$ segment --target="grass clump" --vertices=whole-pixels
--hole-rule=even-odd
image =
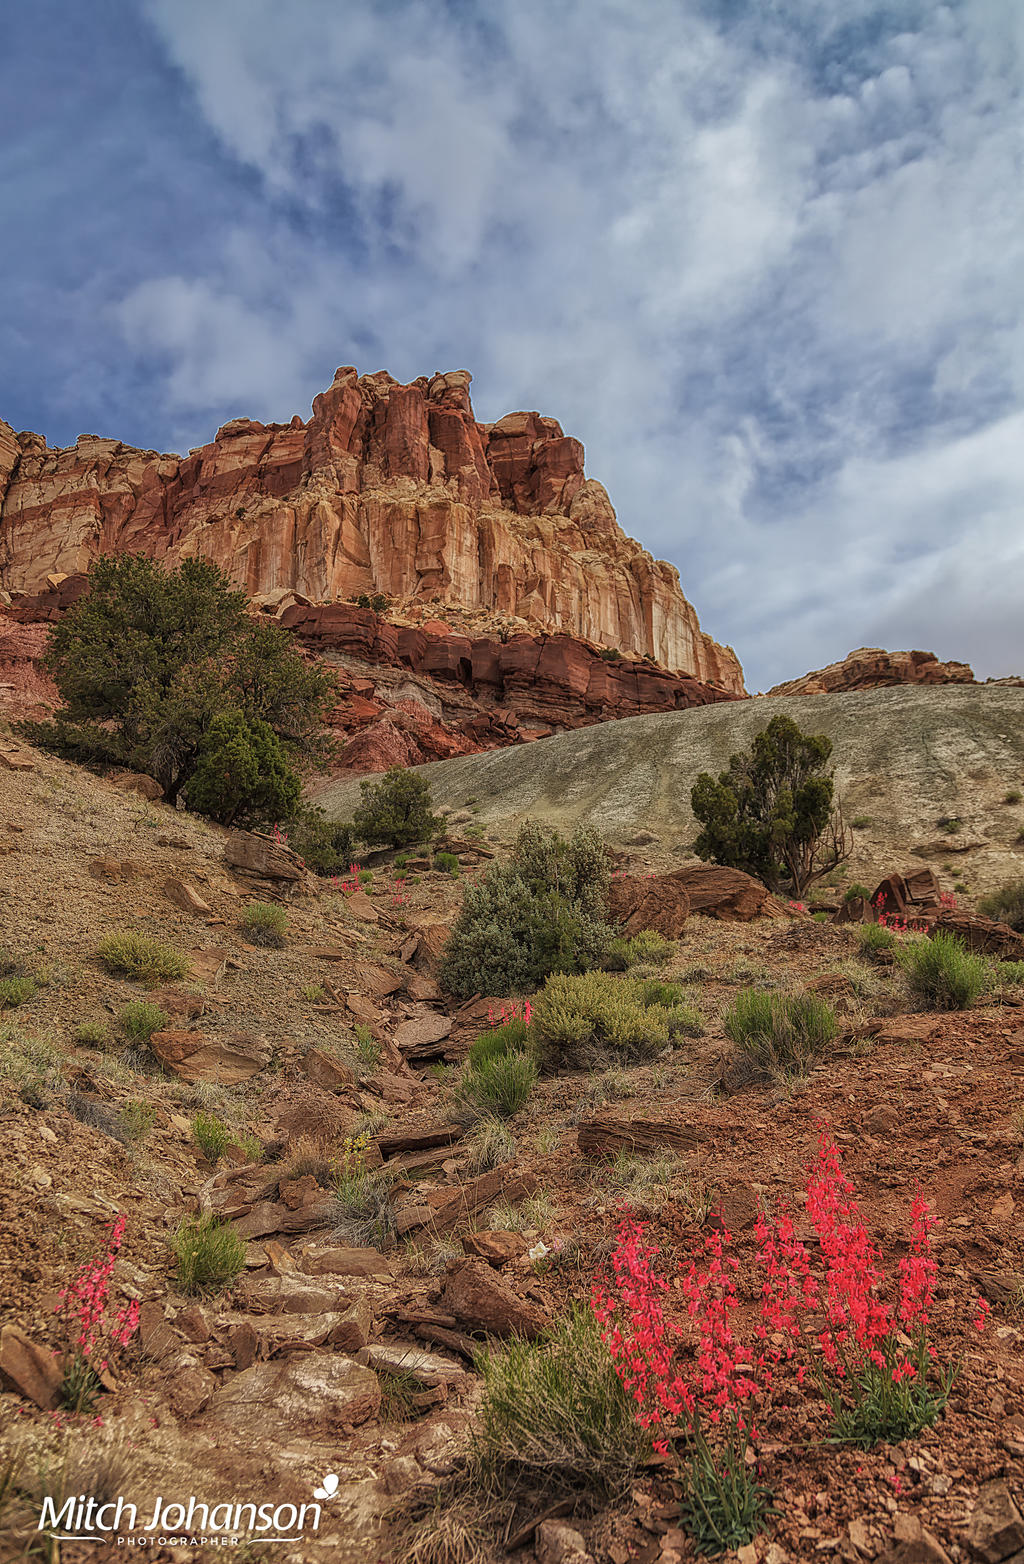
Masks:
[[[470,1048],[467,1063],[475,1068],[490,1059],[503,1056],[509,1053],[526,1051],[528,1045],[529,1029],[525,1021],[517,1017],[499,1026],[491,1029],[479,1035]]]
[[[520,828],[508,863],[493,866],[468,886],[440,965],[441,985],[460,998],[479,992],[504,996],[533,992],[551,972],[583,972],[600,964],[613,934],[604,917],[611,872],[604,842],[594,831],[581,828],[568,840],[529,821]]]
[[[536,1081],[538,1071],[535,1059],[526,1052],[510,1052],[488,1058],[477,1064],[467,1064],[457,1087],[457,1101],[475,1114],[490,1116],[500,1119],[511,1119],[524,1106]]]
[[[337,1234],[353,1244],[379,1247],[394,1234],[394,1218],[391,1206],[392,1175],[389,1171],[367,1168],[366,1157],[370,1138],[367,1130],[357,1135],[345,1137],[329,1164],[330,1182],[337,1201]]]
[[[216,1163],[232,1140],[231,1132],[227,1125],[213,1112],[200,1111],[192,1118],[191,1125],[194,1139],[208,1161],[212,1164]]]
[[[1000,961],[995,964],[995,980],[1002,985],[1019,985],[1024,984],[1024,961]]]
[[[39,1109],[46,1107],[54,1098],[63,1094],[66,1088],[63,1073],[63,1057],[53,1045],[44,1039],[24,1034],[13,1026],[0,1025],[0,1079],[8,1082],[12,1090],[29,1106]]]
[[[154,1105],[140,1100],[132,1100],[122,1104],[118,1115],[126,1137],[130,1142],[137,1143],[147,1139],[155,1124],[157,1111]]]
[[[981,898],[978,903],[978,912],[997,921],[1005,923],[1019,932],[1024,932],[1024,880],[1016,880],[1005,884],[993,892]]]
[[[892,953],[896,948],[898,943],[895,932],[881,924],[864,924],[857,933],[860,953],[871,958],[881,953]]]
[[[515,1139],[507,1126],[500,1118],[486,1117],[478,1123],[468,1147],[468,1163],[471,1173],[475,1176],[492,1170],[512,1160],[516,1155],[517,1149]]]
[[[361,1062],[367,1069],[373,1070],[379,1064],[381,1053],[381,1044],[373,1035],[369,1028],[365,1024],[359,1023],[354,1026],[355,1049]]]
[[[153,1033],[165,1029],[170,1018],[160,1007],[142,1000],[136,1000],[130,1002],[122,1011],[118,1019],[125,1034],[133,1041],[148,1042]]]
[[[189,970],[188,959],[172,947],[133,930],[110,935],[98,946],[97,955],[109,972],[137,981],[155,983],[180,979],[186,976]]]
[[[285,909],[273,903],[253,902],[245,910],[241,924],[242,931],[252,943],[266,947],[279,949],[285,946],[284,936],[288,921]]]
[[[591,1490],[611,1498],[626,1493],[640,1462],[650,1453],[650,1437],[639,1427],[590,1309],[576,1305],[566,1318],[533,1343],[513,1338],[497,1353],[481,1352],[476,1365],[483,1378],[483,1393],[469,1461],[474,1486],[489,1493],[527,1489],[533,1492]]]
[[[0,1010],[16,1008],[35,995],[37,986],[33,978],[19,976],[11,976],[0,979]]]
[[[983,957],[969,952],[955,936],[939,931],[930,939],[917,940],[901,947],[897,954],[911,993],[930,1010],[958,1010],[968,1008],[986,988],[990,980],[990,966]]]
[[[181,1292],[192,1295],[218,1291],[231,1282],[242,1270],[245,1260],[245,1243],[230,1226],[212,1213],[206,1213],[198,1217],[185,1217],[170,1242],[177,1264],[176,1283]]]
[[[614,971],[625,971],[642,964],[662,966],[670,959],[674,948],[673,942],[653,930],[643,930],[634,936],[617,938],[612,941],[607,954],[605,964],[608,969]]]
[[[832,1007],[820,996],[810,993],[792,994],[750,989],[739,993],[723,1019],[725,1032],[747,1062],[759,1074],[782,1077],[803,1074],[807,1068],[828,1051],[838,1032],[838,1024]]]
[[[844,904],[848,903],[858,897],[866,902],[870,901],[871,893],[870,888],[859,882],[855,882],[844,890],[843,899]]]
[[[1019,788],[1011,788],[1005,794],[1003,800],[1004,804],[1012,805],[1019,804],[1022,799],[1022,794]]]
[[[549,978],[533,1007],[531,1029],[542,1068],[588,1068],[649,1060],[669,1043],[668,1014],[660,1004],[646,1005],[642,1002],[642,984],[637,980],[623,979],[603,971],[577,975],[558,974]]]
[[[102,1049],[109,1046],[112,1040],[108,1025],[102,1021],[80,1023],[74,1030],[72,1034],[72,1041],[76,1046]]]
[[[459,859],[455,853],[442,851],[433,856],[433,869],[447,873],[453,878],[458,878],[460,871]]]

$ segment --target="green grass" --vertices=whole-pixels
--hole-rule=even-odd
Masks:
[[[154,1126],[156,1118],[156,1108],[151,1104],[137,1099],[123,1103],[119,1111],[119,1119],[129,1140],[133,1142],[141,1142],[148,1138]]]
[[[663,966],[668,962],[674,950],[674,943],[653,930],[644,930],[634,936],[616,938],[610,944],[605,964],[610,971],[624,971],[641,964]]]
[[[537,1064],[531,1055],[524,1053],[507,1053],[485,1059],[477,1064],[467,1064],[457,1086],[457,1100],[476,1113],[502,1119],[512,1118],[526,1104],[537,1078]]]
[[[524,1488],[535,1493],[587,1490],[611,1498],[624,1495],[650,1449],[649,1436],[639,1427],[590,1309],[579,1304],[545,1336],[533,1343],[512,1337],[497,1353],[481,1352],[477,1364],[484,1385],[471,1445],[470,1466],[474,1486],[490,1493]]]
[[[938,931],[933,937],[914,941],[901,946],[896,955],[912,994],[930,1010],[960,1010],[969,1008],[991,982],[991,970],[986,958],[970,953],[956,936]]]
[[[124,976],[132,980],[154,983],[177,980],[186,976],[189,970],[189,963],[186,957],[172,947],[135,931],[125,931],[107,936],[96,949],[100,961],[112,974]]]
[[[880,924],[865,924],[858,931],[858,940],[860,951],[864,954],[871,955],[881,952],[891,952],[896,949],[898,942],[895,933],[890,929]]]
[[[200,1111],[192,1118],[191,1125],[194,1139],[209,1162],[215,1164],[231,1142],[232,1136],[230,1129],[215,1113]]]
[[[449,852],[439,852],[433,856],[433,868],[439,871],[446,872],[453,878],[459,878],[460,869],[459,860],[456,854]]]
[[[16,1008],[36,994],[37,986],[33,978],[27,977],[12,976],[0,979],[0,1010]]]
[[[369,1028],[363,1024],[356,1024],[354,1028],[355,1045],[357,1054],[362,1064],[368,1069],[375,1069],[379,1063],[381,1054],[381,1044],[373,1035]]]
[[[126,1035],[134,1041],[148,1042],[153,1033],[165,1029],[171,1019],[160,1007],[142,1000],[136,1000],[130,1002],[120,1013],[119,1022]]]
[[[996,963],[994,970],[996,981],[1004,985],[1019,985],[1024,984],[1024,961],[1001,961]]]
[[[500,1118],[486,1117],[478,1122],[468,1143],[468,1166],[474,1176],[490,1171],[512,1160],[517,1154],[516,1141],[507,1125]]]
[[[801,1075],[815,1062],[828,1052],[838,1033],[838,1024],[831,1006],[819,996],[811,993],[789,994],[750,989],[740,993],[723,1018],[725,1032],[744,1058],[760,1072],[772,1076]]]
[[[288,920],[286,910],[275,903],[253,902],[245,909],[241,924],[242,930],[252,943],[271,948],[282,948],[285,943],[284,937]]]
[[[97,1021],[80,1023],[74,1030],[72,1034],[72,1040],[76,1046],[95,1048],[104,1048],[110,1045],[112,1041],[111,1033],[106,1023]]]
[[[1019,932],[1024,931],[1024,880],[1017,880],[1006,883],[995,891],[981,898],[978,903],[978,911],[985,916],[1007,924]],[[1024,830],[1020,835],[1024,838]]]
[[[181,1292],[192,1295],[219,1291],[239,1274],[244,1265],[246,1245],[233,1228],[210,1212],[200,1216],[183,1219],[171,1241],[171,1247],[177,1263],[176,1283]]]
[[[479,1035],[470,1048],[467,1062],[475,1067],[490,1059],[502,1056],[511,1052],[526,1052],[529,1046],[529,1028],[521,1018],[514,1019]]]
[[[1012,788],[1005,793],[1003,800],[1004,804],[1012,805],[1019,804],[1022,799],[1022,794],[1020,790],[1016,788]]]

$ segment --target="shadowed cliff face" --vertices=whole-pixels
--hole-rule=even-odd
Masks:
[[[469,400],[469,372],[457,371],[401,385],[384,372],[362,377],[343,367],[328,390],[314,399],[312,419],[271,426],[240,418],[223,426],[212,443],[183,457],[136,450],[113,440],[82,435],[72,448],[51,450],[38,434],[18,434],[0,421],[0,585],[10,593],[44,591],[49,576],[81,572],[100,551],[140,551],[175,562],[194,554],[212,558],[255,599],[293,592],[315,604],[344,601],[359,593],[383,592],[400,602],[436,602],[520,620],[527,627],[582,637],[734,693],[743,692],[742,672],[733,652],[703,634],[672,565],[655,559],[621,531],[604,487],[584,475],[583,448],[552,419],[529,412],[511,413],[493,425],[476,423]]]

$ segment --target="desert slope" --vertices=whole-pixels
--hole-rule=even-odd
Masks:
[[[1024,811],[1002,802],[1005,793],[1024,782],[1024,690],[1011,687],[903,687],[737,702],[609,722],[518,748],[458,758],[418,768],[430,782],[438,803],[462,807],[475,798],[478,821],[495,829],[528,815],[564,826],[586,821],[619,842],[648,829],[668,847],[691,842],[696,828],[689,802],[691,786],[700,771],[717,772],[780,712],[791,717],[805,730],[831,737],[836,778],[848,819],[870,818],[871,824],[857,831],[858,851],[914,853],[942,862],[956,858],[986,880],[1024,872],[1024,845],[1015,841]],[[359,795],[356,781],[331,783],[319,800],[339,818],[350,813]],[[962,821],[963,830],[949,834],[938,825],[943,816]]]

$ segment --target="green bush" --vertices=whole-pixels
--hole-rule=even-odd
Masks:
[[[1022,794],[1019,788],[1012,788],[1005,793],[1003,801],[1005,804],[1012,805],[1019,804],[1022,799]]]
[[[725,1032],[744,1058],[760,1074],[771,1076],[799,1075],[828,1051],[838,1033],[837,1019],[830,1005],[819,996],[811,993],[789,994],[750,989],[741,992],[723,1018]]]
[[[460,871],[459,859],[456,854],[449,852],[438,852],[433,859],[433,869],[448,873],[454,878],[458,878]]]
[[[531,1034],[542,1068],[591,1068],[649,1059],[669,1043],[668,1017],[664,1007],[642,1003],[640,982],[599,971],[581,975],[557,974],[550,976],[533,1006]]]
[[[685,1004],[675,1004],[668,1007],[665,1012],[669,1037],[673,1040],[680,1037],[697,1038],[704,1036],[707,1029],[700,1013],[695,1007]]]
[[[151,1132],[155,1123],[157,1109],[151,1104],[137,1099],[123,1103],[119,1111],[119,1117],[127,1138],[133,1142],[140,1142],[145,1140]]]
[[[508,864],[494,866],[466,889],[463,902],[441,961],[440,979],[445,989],[462,998],[479,991],[497,996],[531,993],[550,972],[582,972],[599,964],[613,935],[603,918],[609,871],[604,844],[596,833],[581,828],[570,841],[528,822],[518,833]]]
[[[134,980],[154,983],[180,979],[187,975],[190,967],[187,958],[172,947],[137,932],[127,931],[107,936],[99,946],[96,954],[109,972]]]
[[[700,773],[691,791],[692,810],[702,828],[694,846],[698,856],[744,871],[762,880],[776,894],[787,884],[792,895],[801,897],[809,884],[834,870],[849,855],[852,843],[839,811],[833,810],[833,778],[824,771],[833,747],[826,735],[805,735],[789,717],[777,716],[755,737],[750,753],[731,756],[728,769],[716,781],[707,773]]]
[[[16,1008],[36,994],[36,983],[31,977],[13,977],[0,978],[0,1010],[8,1008]]]
[[[858,931],[858,941],[861,953],[868,955],[872,955],[882,952],[892,952],[896,949],[898,942],[894,931],[880,924],[864,924]]]
[[[72,1033],[72,1040],[76,1046],[95,1048],[105,1048],[112,1042],[111,1036],[108,1025],[103,1022],[85,1022],[78,1025]]]
[[[347,873],[356,855],[356,834],[352,822],[334,822],[327,819],[320,808],[308,806],[284,822],[282,830],[287,839],[287,844],[303,861],[307,869],[320,876],[333,876]]]
[[[198,1217],[188,1217],[181,1222],[170,1243],[177,1263],[176,1281],[180,1291],[190,1295],[199,1295],[220,1290],[239,1274],[245,1263],[246,1245],[233,1228],[212,1213],[206,1213]]]
[[[365,778],[360,784],[362,800],[355,812],[353,824],[357,835],[368,844],[399,848],[429,840],[443,827],[443,821],[432,813],[430,785],[420,776],[407,768],[396,766],[386,772],[378,783]]]
[[[32,740],[76,760],[124,765],[153,774],[173,804],[200,773],[203,779],[192,806],[212,807],[224,819],[270,806],[260,789],[298,799],[297,769],[323,762],[331,748],[324,721],[335,699],[336,681],[325,667],[304,662],[287,630],[249,615],[245,593],[233,590],[224,572],[207,560],[191,557],[174,569],[138,554],[99,557],[88,570],[88,592],[53,626],[45,661],[64,703],[53,721],[22,725]],[[272,766],[273,785],[263,773],[255,775],[256,796],[245,796],[245,779],[253,777],[253,750]],[[214,773],[213,754],[230,761],[226,788]]]
[[[224,825],[254,825],[290,817],[301,797],[301,779],[289,763],[284,745],[265,721],[247,719],[239,709],[233,708],[217,714],[199,745],[194,772],[182,792],[189,808]]]
[[[984,957],[970,953],[955,936],[939,931],[932,937],[905,944],[897,952],[897,959],[905,974],[912,994],[930,1010],[955,1010],[968,1008],[985,989],[990,981],[990,967]]]
[[[512,1118],[526,1103],[537,1077],[537,1063],[529,1053],[509,1052],[472,1064],[467,1063],[455,1093],[459,1102],[477,1114],[502,1119]]]
[[[355,1045],[358,1056],[363,1065],[370,1069],[375,1068],[380,1061],[381,1049],[380,1043],[365,1024],[356,1024],[354,1028]]]
[[[192,1118],[191,1125],[194,1138],[200,1149],[211,1164],[215,1164],[231,1142],[232,1137],[229,1128],[217,1115],[201,1110]]]
[[[514,1337],[494,1353],[482,1352],[476,1364],[483,1380],[483,1393],[473,1433],[470,1462],[478,1486],[490,1491],[524,1488],[533,1492],[586,1489],[614,1499],[627,1493],[640,1463],[650,1454],[650,1438],[636,1423],[633,1405],[624,1391],[593,1315],[585,1305],[578,1305],[543,1337],[531,1343]]]
[[[866,886],[859,882],[855,882],[845,889],[842,902],[847,903],[859,897],[866,902],[870,901],[871,893],[870,889]]]
[[[999,983],[1007,985],[1017,985],[1024,984],[1024,961],[1001,961],[996,963],[995,970],[995,977]]]
[[[978,911],[985,916],[1007,924],[1019,932],[1024,932],[1024,880],[1016,880],[1005,884],[995,891],[981,898],[978,903]]]
[[[638,990],[640,1002],[645,1005],[657,1004],[668,1008],[682,1003],[685,999],[685,991],[680,984],[655,978],[649,978],[642,981]]]
[[[667,963],[674,951],[674,943],[654,930],[643,930],[632,937],[617,937],[610,944],[604,965],[611,971],[625,971],[641,964],[660,966]]]
[[[170,1018],[161,1008],[145,1001],[137,1000],[129,1003],[122,1011],[118,1019],[123,1030],[131,1040],[148,1042],[153,1033],[167,1027]]]
[[[241,926],[246,936],[252,943],[272,948],[283,948],[285,944],[284,935],[288,920],[286,910],[275,903],[253,902],[247,906],[243,915]]]
[[[528,1050],[529,1028],[521,1018],[514,1018],[505,1024],[487,1031],[479,1035],[470,1048],[467,1061],[471,1066],[477,1066],[490,1059],[503,1056],[511,1052],[523,1052]]]

